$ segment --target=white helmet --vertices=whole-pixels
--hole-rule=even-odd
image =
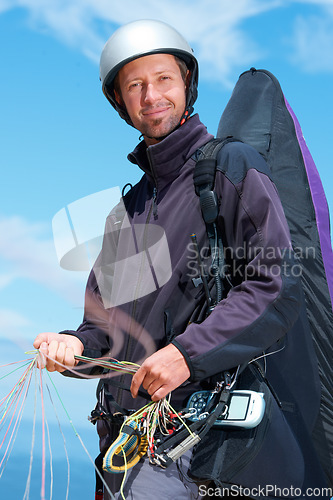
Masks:
[[[114,80],[118,72],[124,65],[133,60],[147,55],[159,53],[165,53],[175,55],[181,59],[186,63],[191,75],[187,92],[186,111],[188,116],[193,110],[193,105],[197,97],[198,69],[198,64],[191,48],[187,42],[181,34],[173,28],[164,22],[153,20],[141,20],[132,22],[121,27],[112,35],[106,43],[101,54],[100,65],[100,77],[104,94],[112,105],[118,112],[122,118],[132,125],[132,123],[125,108],[119,105],[116,100],[114,94]]]

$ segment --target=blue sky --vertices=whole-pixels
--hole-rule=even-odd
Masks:
[[[253,66],[270,70],[279,80],[286,96],[300,122],[307,143],[319,170],[331,209],[333,202],[331,160],[333,99],[333,0],[206,0],[149,1],[64,0],[0,0],[0,55],[1,61],[0,96],[0,151],[2,178],[0,186],[0,342],[7,355],[20,360],[25,349],[30,349],[36,333],[77,327],[81,320],[84,288],[87,271],[77,272],[61,269],[55,249],[52,230],[52,218],[63,208],[76,201],[103,190],[136,182],[140,176],[139,170],[127,162],[126,155],[137,144],[139,134],[121,121],[101,92],[98,67],[99,55],[106,40],[119,25],[140,18],[155,18],[172,24],[186,36],[194,50],[200,65],[199,97],[195,109],[211,132],[215,133],[222,112],[240,73]],[[74,387],[59,376],[60,387],[72,408],[76,420],[84,419],[94,400],[93,388],[75,386],[78,396],[74,406],[71,396]],[[103,228],[104,220],[101,209],[98,222]],[[89,392],[84,408],[81,396]]]

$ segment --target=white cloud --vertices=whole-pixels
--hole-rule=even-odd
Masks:
[[[18,216],[0,218],[0,233],[2,236],[0,240],[0,256],[1,262],[5,264],[6,270],[5,274],[0,275],[0,286],[4,287],[9,285],[12,281],[20,279],[28,279],[38,283],[56,292],[68,300],[72,303],[81,303],[82,299],[82,292],[86,278],[86,273],[70,273],[60,268],[57,259],[54,246],[53,239],[45,236],[48,228],[42,224],[33,224]]]
[[[11,0],[0,0],[0,13],[4,12],[12,8],[13,7],[13,3],[12,5]]]
[[[319,14],[308,16],[302,13],[295,21],[294,33],[290,42],[291,48],[292,60],[305,71],[331,71],[333,55],[333,9],[332,0],[241,0],[234,2],[226,0],[171,0],[166,3],[153,0],[146,0],[140,3],[135,0],[126,0],[126,2],[111,2],[107,0],[34,0],[0,0],[0,12],[15,8],[21,8],[27,10],[29,23],[32,28],[55,37],[62,42],[80,51],[97,64],[103,45],[114,29],[121,24],[145,17],[153,17],[172,24],[185,35],[194,48],[202,69],[201,74],[203,78],[215,80],[230,88],[233,84],[234,79],[240,68],[246,67],[250,64],[257,64],[266,54],[267,47],[259,47],[255,40],[255,34],[249,35],[242,26],[243,22],[262,13],[293,4],[313,6]]]
[[[254,42],[239,27],[243,20],[279,6],[282,0],[239,0],[235,3],[228,0],[191,0],[160,2],[149,0],[139,3],[135,0],[127,0],[125,5],[121,2],[109,2],[109,0],[33,0],[12,0],[10,6],[8,0],[0,0],[0,10],[18,7],[25,8],[29,14],[29,22],[33,28],[51,34],[63,42],[80,50],[88,57],[98,63],[101,50],[106,40],[118,25],[145,17],[152,17],[170,23],[184,35],[194,47],[204,71],[205,77],[221,81],[228,86],[232,68],[246,66],[260,57],[261,52]]]
[[[333,8],[332,3],[323,10],[322,16],[317,15],[305,18],[304,16],[298,16],[295,22],[292,41],[293,51],[291,57],[292,62],[300,66],[305,71],[309,73],[324,72],[333,72]],[[324,5],[327,2],[320,2]]]
[[[0,274],[0,290],[6,288],[9,284],[15,280],[16,276],[17,275],[14,272],[10,273]]]
[[[31,321],[19,313],[16,312],[8,309],[0,309],[0,322],[1,330],[5,330],[8,328],[12,328],[13,326],[18,327],[24,327],[29,325]]]
[[[28,339],[28,335],[25,337],[25,331],[31,327],[31,321],[20,313],[10,309],[6,309],[2,308],[0,311],[0,338],[6,339],[20,348],[24,353],[24,350],[31,349],[31,343]]]
[[[332,0],[291,0],[295,3],[306,4],[314,5],[318,7],[324,6],[322,7],[328,7],[333,8],[333,5]]]

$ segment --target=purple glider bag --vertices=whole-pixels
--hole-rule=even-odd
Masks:
[[[333,317],[332,307],[333,287],[333,259],[330,234],[329,214],[326,198],[318,172],[304,139],[297,119],[284,96],[278,81],[269,71],[252,69],[241,74],[221,118],[217,134],[218,138],[233,137],[254,147],[265,159],[271,171],[272,178],[278,190],[289,226],[294,250],[302,266],[301,278],[303,287],[307,320],[313,342],[312,355],[312,363],[318,371],[319,393],[316,415],[312,418],[311,431],[312,441],[329,484],[333,485]],[[300,394],[306,390],[306,383],[302,385],[299,378],[297,390]],[[295,344],[295,350],[301,351],[302,336],[298,338],[299,348]],[[290,370],[290,382],[292,387],[295,378]]]

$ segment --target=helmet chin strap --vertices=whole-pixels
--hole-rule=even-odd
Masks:
[[[186,109],[182,118],[180,122],[179,126],[183,125],[189,117],[190,115],[189,111],[190,110]]]

